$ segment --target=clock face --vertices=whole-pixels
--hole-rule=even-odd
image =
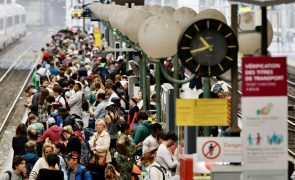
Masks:
[[[234,33],[229,26],[222,22],[214,19],[203,19],[205,20],[200,20],[190,25],[182,34],[179,41],[178,46],[178,55],[184,66],[192,72],[197,74],[201,76],[212,76],[219,75],[223,73],[231,67],[232,63],[237,60],[238,46],[237,39]]]

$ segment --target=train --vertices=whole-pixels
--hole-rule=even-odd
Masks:
[[[19,39],[25,36],[26,32],[26,16],[24,7],[19,4],[13,3],[9,4],[1,3],[1,0],[0,1],[0,48],[1,50],[5,49],[8,45],[13,43]]]

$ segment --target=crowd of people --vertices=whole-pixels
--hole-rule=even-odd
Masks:
[[[68,31],[54,34],[50,42],[42,48],[42,62],[38,64],[32,78],[33,85],[29,85],[25,91],[24,105],[29,111],[27,123],[18,125],[15,136],[12,141],[14,153],[12,168],[1,175],[1,180],[19,180],[24,179],[37,180],[77,180],[104,179],[111,180],[120,179],[124,180],[147,179],[157,180],[168,179],[179,179],[178,169],[181,148],[175,147],[177,137],[174,132],[165,132],[163,125],[157,122],[154,115],[143,111],[142,92],[135,96],[128,94],[128,77],[133,72],[127,70],[128,64],[123,56],[115,57],[115,55],[106,53],[103,47],[99,48],[95,47],[94,39],[92,35],[82,32],[75,33]],[[151,93],[151,103],[155,98],[155,94]]]

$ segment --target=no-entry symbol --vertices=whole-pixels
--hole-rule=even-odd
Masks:
[[[221,146],[215,141],[208,141],[205,143],[204,144],[202,148],[202,152],[204,156],[205,157],[209,159],[215,159],[220,155],[221,151]]]

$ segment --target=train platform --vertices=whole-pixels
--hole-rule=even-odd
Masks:
[[[14,158],[27,163],[26,167],[16,166],[17,170],[30,172],[25,177],[32,180],[42,177],[47,170],[54,169],[47,177],[53,178],[58,173],[62,180],[74,175],[76,179],[101,179],[107,176],[119,179],[142,179],[146,178],[155,180],[168,179],[176,180],[239,179],[243,176],[248,180],[265,179],[286,179],[288,170],[294,173],[295,151],[295,89],[295,43],[291,42],[282,43],[272,42],[268,49],[271,55],[263,57],[250,56],[240,61],[238,73],[243,70],[243,74],[233,82],[233,88],[238,87],[238,92],[231,92],[231,83],[224,82],[231,77],[231,72],[223,69],[230,63],[235,62],[238,43],[231,28],[226,23],[226,18],[219,10],[206,9],[205,13],[218,13],[220,17],[214,20],[210,19],[196,21],[191,27],[195,34],[183,34],[183,39],[179,40],[177,51],[191,55],[183,61],[181,55],[169,57],[175,54],[170,46],[162,52],[156,43],[151,47],[149,42],[162,36],[155,38],[153,29],[149,25],[155,22],[159,32],[165,29],[164,22],[175,28],[171,28],[163,36],[170,40],[176,37],[176,30],[182,25],[174,19],[185,16],[202,16],[203,12],[197,13],[192,9],[155,6],[135,7],[128,9],[124,7],[95,3],[91,5],[77,5],[72,1],[67,1],[65,8],[65,23],[72,22],[71,28],[66,29],[53,25],[51,17],[64,17],[62,13],[55,14],[52,10],[46,15],[48,26],[31,28],[23,38],[16,41],[12,40],[7,48],[0,52],[0,94],[4,97],[0,104],[0,178],[8,175],[5,171],[10,170]],[[152,37],[146,38],[147,32],[136,29],[139,25],[128,28],[117,19],[124,19],[141,22],[142,18],[155,14],[167,15],[151,17],[152,21],[144,24],[146,30],[150,28]],[[221,52],[221,41],[226,49],[222,60],[216,64],[214,55],[205,62],[198,61],[199,57],[205,58],[212,54]],[[80,16],[88,16],[90,11],[101,20],[94,25]],[[33,9],[34,15],[28,17],[30,23],[45,20],[36,18],[39,11]],[[39,9],[41,11],[54,4],[40,2]],[[171,78],[178,76],[177,71],[186,79],[194,75],[190,81]],[[254,30],[238,32],[241,36],[248,33],[257,33],[259,27]],[[183,41],[193,43],[186,46],[179,46]],[[218,75],[216,68],[223,73],[223,81]],[[202,98],[202,93],[209,94],[212,98]],[[187,71],[194,65],[193,74]],[[287,68],[284,58],[274,58],[287,56]],[[250,87],[242,89],[242,82]],[[178,91],[173,88],[182,83]],[[173,19],[165,16],[173,13]],[[15,15],[15,26],[19,24]],[[228,52],[233,52],[234,56],[229,56]],[[278,89],[269,90],[266,86]],[[210,22],[219,22],[218,26]],[[156,53],[168,53],[161,56]],[[150,13],[141,14],[142,10]],[[125,48],[127,43],[132,48]],[[248,84],[257,80],[256,84]],[[206,74],[211,77],[205,79]],[[240,136],[241,129],[244,134]],[[83,27],[77,24],[83,23]]]

